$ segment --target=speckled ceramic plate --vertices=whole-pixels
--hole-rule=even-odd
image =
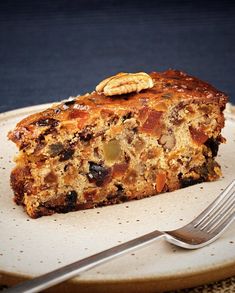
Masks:
[[[227,144],[221,145],[218,160],[222,167],[224,176],[218,182],[204,183],[173,192],[159,195],[154,197],[107,207],[50,216],[37,219],[30,219],[21,207],[15,205],[12,199],[13,195],[9,185],[9,174],[14,165],[12,159],[16,153],[16,149],[13,143],[7,140],[7,132],[13,128],[17,122],[27,115],[43,109],[49,105],[41,105],[0,114],[0,236],[0,284],[10,284],[45,273],[100,251],[156,229],[163,230],[174,229],[183,225],[190,221],[206,207],[235,177],[235,122],[232,115],[228,118],[223,134],[227,139]],[[174,289],[193,286],[235,275],[235,222],[219,240],[204,248],[192,251],[188,251],[174,247],[163,240],[159,240],[147,246],[84,273],[78,277],[59,286],[54,291],[59,291],[80,289],[84,292],[145,292]]]

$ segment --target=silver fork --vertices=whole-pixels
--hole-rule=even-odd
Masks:
[[[213,202],[198,216],[191,222],[183,227],[172,231],[157,231],[157,230],[116,246],[70,264],[48,273],[17,285],[5,291],[8,292],[23,292],[27,293],[38,292],[72,278],[82,272],[90,269],[113,258],[121,255],[134,249],[157,239],[158,238],[163,238],[167,241],[177,246],[188,249],[195,249],[203,247],[216,240],[234,220],[235,216],[235,180],[233,180],[229,186],[221,193],[217,199]]]

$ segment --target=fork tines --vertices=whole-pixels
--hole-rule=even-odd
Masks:
[[[225,189],[215,201],[211,203],[205,211],[194,220],[194,228],[198,228],[208,233],[216,233],[220,230],[224,228],[234,219],[235,215],[235,180],[233,180],[231,184]]]

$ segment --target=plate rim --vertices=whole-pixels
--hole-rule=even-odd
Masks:
[[[66,288],[66,292],[73,292],[74,289],[86,290],[86,292],[103,292],[103,289],[108,287],[113,292],[119,292],[119,290],[126,290],[122,292],[136,292],[136,284],[138,284],[138,292],[156,292],[156,290],[165,291],[196,287],[213,282],[223,280],[227,278],[235,276],[235,269],[234,262],[222,266],[220,265],[214,266],[213,269],[209,268],[203,270],[196,274],[193,274],[193,272],[185,273],[182,275],[155,277],[157,276],[146,277],[114,279],[105,280],[79,279],[79,276],[51,288],[53,292],[62,292]],[[9,285],[15,285],[19,282],[26,281],[32,279],[32,276],[16,273],[0,271],[1,282],[6,283]]]
[[[53,105],[53,104],[57,104],[59,102],[54,102],[56,103],[47,103],[30,106],[22,107],[23,108],[18,108],[4,112],[1,112],[0,115],[0,121],[2,121],[7,118],[7,119],[12,118],[21,114],[22,116],[25,112],[25,114],[29,115],[36,111],[41,110],[45,107],[45,109]]]

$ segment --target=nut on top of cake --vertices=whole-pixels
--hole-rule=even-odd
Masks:
[[[226,141],[220,134],[225,122],[223,113],[228,97],[207,83],[178,70],[169,70],[161,73],[119,73],[100,82],[92,93],[76,97],[55,105],[45,111],[31,115],[18,123],[16,128],[7,135],[19,148],[16,166],[11,174],[11,185],[13,189],[16,203],[24,206],[28,214],[34,218],[59,212],[63,213],[76,210],[111,204],[154,195],[163,192],[174,190],[200,182],[216,180],[221,174],[220,166],[215,160],[220,142]]]

